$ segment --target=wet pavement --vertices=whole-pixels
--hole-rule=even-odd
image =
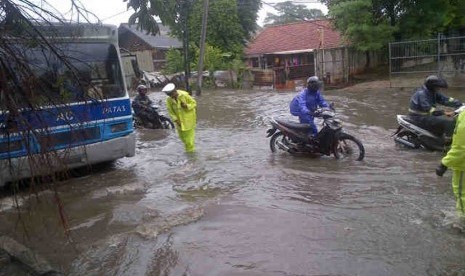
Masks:
[[[266,133],[270,116],[288,117],[288,103],[297,92],[206,90],[198,100],[197,153],[186,155],[175,131],[138,129],[136,157],[124,158],[95,170],[93,174],[73,178],[60,184],[58,188],[71,231],[69,239],[65,238],[52,192],[44,191],[30,198],[21,198],[23,203],[20,213],[10,207],[12,198],[3,198],[0,207],[0,233],[8,235],[30,247],[67,275],[458,275],[465,274],[465,237],[461,230],[461,222],[455,213],[450,171],[441,179],[433,173],[443,153],[418,150],[407,150],[395,145],[391,136],[396,128],[395,115],[406,112],[411,89],[387,88],[389,83],[380,82],[324,92],[327,101],[333,102],[346,131],[362,141],[367,152],[362,162],[336,160],[333,156],[318,158],[298,157],[283,153],[271,153]],[[164,94],[155,91],[149,96],[156,101],[160,100],[164,111]],[[465,94],[459,91],[448,91],[449,95],[465,100]]]

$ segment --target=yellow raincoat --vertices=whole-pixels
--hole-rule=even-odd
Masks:
[[[446,156],[441,161],[443,165],[453,170],[452,184],[453,190],[455,196],[457,209],[460,213],[465,214],[465,111],[458,116],[454,132],[452,139],[452,143],[451,148],[448,152]]]
[[[166,101],[167,110],[171,118],[175,124],[179,136],[182,142],[184,143],[186,152],[195,152],[195,141],[196,113],[196,108],[197,104],[195,100],[185,91],[181,90],[177,90],[178,95],[176,100],[169,96]],[[181,103],[185,103],[187,105],[187,109],[182,107]]]

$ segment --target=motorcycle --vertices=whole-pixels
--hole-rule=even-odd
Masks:
[[[303,124],[286,120],[281,120],[273,117],[270,121],[272,127],[267,130],[267,137],[271,137],[270,142],[270,148],[272,152],[277,152],[278,149],[293,154],[300,154],[316,156],[320,156],[325,155],[330,156],[332,153],[336,159],[354,159],[358,161],[364,160],[365,152],[364,147],[360,140],[344,132],[342,128],[342,122],[335,118],[335,111],[332,106],[329,108],[321,108],[316,110],[312,116],[323,119],[322,127],[316,136],[311,139],[308,136],[311,126],[308,124]]]
[[[399,126],[395,133],[393,134],[394,140],[397,144],[413,149],[424,148],[433,151],[447,151],[447,149],[450,145],[450,142],[446,142],[443,136],[439,136],[435,134],[430,131],[418,126],[415,121],[408,115],[397,115],[397,121]],[[465,105],[460,106],[462,107],[457,108],[454,112],[456,117],[460,112],[465,111]]]
[[[148,120],[144,120],[139,116],[138,116],[135,112],[133,116],[134,120],[134,125],[137,129],[139,127],[155,129],[172,129],[175,127],[173,121],[172,123],[171,119],[163,115],[158,112],[159,108],[158,106],[152,104],[151,108],[149,118]]]

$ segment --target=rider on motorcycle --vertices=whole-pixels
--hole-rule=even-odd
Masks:
[[[156,116],[156,112],[151,105],[152,105],[153,102],[148,98],[147,93],[147,88],[145,85],[141,84],[135,89],[138,93],[134,99],[132,103],[132,106],[136,115],[137,116],[144,122],[149,122],[153,121],[153,117]]]
[[[417,89],[410,99],[409,112],[411,119],[415,121],[419,127],[432,131],[435,135],[444,136],[445,142],[450,142],[451,137],[454,130],[455,120],[451,118],[454,114],[454,111],[445,111],[436,109],[437,104],[456,108],[461,106],[463,104],[454,98],[448,97],[440,93],[441,88],[447,89],[448,87],[447,81],[435,75],[431,75],[426,78],[423,86]]]
[[[317,76],[312,76],[307,79],[307,87],[294,97],[290,104],[290,113],[295,116],[298,116],[300,123],[310,124],[311,128],[311,133],[309,133],[309,138],[316,136],[318,132],[318,130],[315,124],[313,115],[318,107],[329,107],[328,103],[324,99],[320,91],[322,84]]]

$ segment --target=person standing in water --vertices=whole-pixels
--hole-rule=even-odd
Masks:
[[[456,201],[456,209],[461,216],[465,215],[465,111],[462,111],[458,117],[452,138],[452,144],[450,149],[447,153],[445,157],[443,157],[440,164],[436,169],[436,173],[438,176],[442,176],[448,168],[453,169],[452,184],[453,191]]]
[[[172,120],[175,124],[178,135],[180,139],[184,144],[186,152],[195,152],[195,143],[196,113],[197,104],[194,98],[191,97],[188,92],[176,88],[176,87],[173,83],[169,83],[161,90],[168,95],[166,102],[168,112]]]

